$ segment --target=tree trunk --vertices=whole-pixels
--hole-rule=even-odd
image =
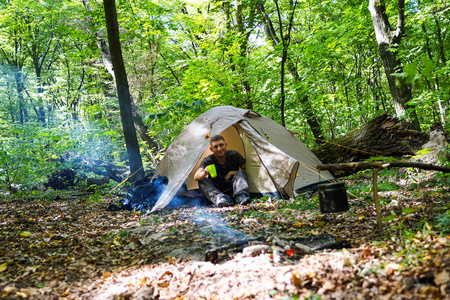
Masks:
[[[108,35],[108,39],[110,47],[111,59],[115,76],[121,117],[129,161],[130,171],[130,178],[133,182],[143,177],[144,173],[136,132],[133,121],[132,105],[127,78],[126,72],[123,61],[121,46],[119,38],[119,29],[115,4],[115,0],[103,0]]]
[[[43,127],[47,126],[46,125],[45,113],[44,106],[42,99],[42,96],[44,92],[43,84],[41,74],[41,67],[40,67],[38,62],[35,57],[32,57],[33,61],[33,64],[35,68],[35,72],[37,80],[38,86],[37,90],[38,102],[38,106],[37,115],[38,119],[42,124]]]
[[[314,137],[316,138],[316,142],[320,144],[324,139],[320,123],[316,117],[312,108],[308,95],[304,93],[301,89],[301,80],[295,65],[288,56],[286,60],[286,65],[289,72],[293,77],[297,87],[296,94],[300,107],[307,122],[312,132]],[[264,25],[265,32],[268,39],[273,44],[274,48],[281,42],[275,31],[272,21],[269,16],[265,11],[265,7],[262,3],[258,3],[257,8],[262,17]]]
[[[429,36],[426,29],[425,24],[426,23],[422,23],[421,26],[422,30],[424,34],[425,44],[425,48],[427,55],[431,62],[432,60],[433,62],[433,56],[432,56],[430,43]],[[445,110],[442,103],[441,98],[442,97],[438,94],[436,98],[437,104],[439,109],[439,113],[440,121],[442,124],[446,124]],[[436,75],[434,78],[434,92],[439,92],[440,87],[439,86],[439,77]],[[433,92],[433,91],[430,84],[428,87],[430,92]],[[439,41],[440,34],[439,32],[438,35],[438,39]],[[443,63],[445,66],[445,56],[444,59]]]
[[[277,1],[275,0],[275,5],[276,5],[279,24],[279,28],[280,38],[283,48],[282,47],[282,52],[280,66],[280,75],[281,101],[280,106],[281,122],[282,126],[286,127],[285,116],[285,105],[286,101],[285,88],[285,68],[288,56],[288,50],[290,43],[290,34],[293,23],[293,18],[297,2],[294,3],[292,13],[289,19],[289,21],[286,36],[283,32],[282,20],[281,15],[280,9]]]
[[[238,2],[236,9],[236,17],[237,29],[241,38],[239,45],[240,52],[239,50],[240,61],[238,65],[240,74],[242,78],[241,80],[242,88],[242,93],[244,97],[244,101],[246,109],[252,109],[253,107],[250,97],[251,89],[250,83],[245,75],[245,64],[241,62],[248,61],[247,57],[247,53],[248,41],[249,34],[246,33],[245,28],[245,23],[243,19],[242,10],[242,4]],[[250,18],[250,24],[247,25],[251,28],[253,26],[253,22],[251,21],[255,18]],[[253,6],[250,14],[254,15],[255,8]]]
[[[239,90],[237,86],[233,84],[233,90],[237,96],[233,97],[240,103],[244,103],[245,108],[252,109],[252,103],[250,97],[251,86],[245,75],[245,65],[248,41],[248,35],[245,30],[245,25],[242,13],[242,4],[237,2],[236,7],[235,15],[236,19],[236,28],[233,28],[232,23],[232,17],[230,9],[232,3],[228,2],[224,2],[223,7],[226,18],[226,27],[228,36],[237,36],[237,40],[239,45],[239,59],[234,59],[233,55],[230,55],[230,63],[229,63],[231,71],[238,74],[239,78],[241,78],[241,89]],[[247,25],[251,27],[252,23]]]
[[[400,44],[401,39],[404,32],[404,25],[405,17],[404,12],[405,0],[399,0],[398,5],[398,16],[397,29],[393,32],[386,13],[386,8],[383,0],[369,0],[369,7],[374,27],[376,39],[379,47],[381,57],[385,71],[394,105],[396,111],[397,117],[407,116],[411,125],[412,129],[420,131],[420,126],[416,112],[414,107],[406,103],[412,99],[411,87],[404,83],[397,84],[394,74],[403,72],[402,66],[397,54],[397,49],[393,49],[396,45]],[[409,114],[407,111],[411,111]]]
[[[133,117],[135,125],[140,137],[147,145],[151,150],[156,151],[158,148],[158,144],[148,134],[148,127],[143,120],[140,114],[137,106],[133,100],[131,102]],[[115,75],[113,70],[113,66],[111,58],[110,50],[108,47],[108,45],[103,37],[101,37],[99,33],[93,31],[92,34],[95,35],[97,41],[97,45],[101,52],[103,65],[111,76],[111,77],[115,79]],[[83,4],[85,7],[86,11],[92,11],[87,0],[82,0]]]
[[[402,123],[396,118],[389,114],[384,114],[373,119],[361,127],[350,132],[344,136],[330,143],[324,144],[312,150],[323,164],[336,163],[342,163],[360,161],[376,156],[401,157],[405,155],[413,155],[418,151],[422,149],[422,145],[429,141],[430,135],[427,133],[402,128]]]
[[[15,67],[15,71],[14,75],[16,83],[16,89],[18,98],[19,114],[19,119],[21,124],[23,124],[28,121],[28,113],[25,104],[24,96],[23,96],[25,89],[23,81],[22,72],[22,68],[19,69],[18,67],[14,66]]]

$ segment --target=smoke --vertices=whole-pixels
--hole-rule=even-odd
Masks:
[[[201,228],[203,234],[210,234],[222,243],[225,242],[247,239],[250,237],[238,231],[231,226],[227,224],[226,219],[219,216],[213,213],[211,213],[203,209],[198,209],[200,210],[195,211],[192,217],[195,224]]]

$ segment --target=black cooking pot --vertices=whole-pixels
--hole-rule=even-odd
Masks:
[[[331,183],[329,184],[322,184],[318,185],[319,200],[320,208],[321,213],[328,213],[346,211],[350,209],[348,203],[346,189],[344,183]]]

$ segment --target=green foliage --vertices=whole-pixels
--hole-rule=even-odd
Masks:
[[[319,203],[317,195],[313,197],[312,198],[310,194],[303,194],[305,195],[300,195],[296,197],[294,201],[290,202],[286,201],[282,202],[282,206],[281,209],[291,209],[295,210],[306,211],[310,210],[313,211],[317,211],[319,208]]]
[[[107,131],[77,124],[55,127],[47,127],[43,128],[38,124],[32,123],[24,124],[0,124],[0,186],[7,187],[12,184],[20,184],[23,188],[40,187],[47,179],[48,175],[61,168],[71,168],[70,159],[75,156],[80,156],[119,161],[122,151],[118,151],[121,147],[119,138],[115,132],[111,135]]]
[[[398,160],[393,157],[385,157],[378,156],[374,157],[371,157],[365,160],[365,161],[370,162],[375,161],[392,162],[396,161]]]
[[[378,185],[378,190],[381,191],[395,191],[399,189],[399,186],[393,182],[392,183],[389,179],[387,180],[379,180]]]
[[[437,216],[435,219],[437,227],[440,229],[443,234],[448,233],[450,232],[450,210],[447,210],[447,211]]]
[[[118,237],[123,239],[124,238],[129,236],[129,231],[126,229],[120,229],[118,233]]]
[[[441,151],[438,155],[439,160],[440,164],[440,165],[445,166],[450,166],[450,145],[447,145],[447,147]]]
[[[152,218],[148,219],[147,219],[140,221],[141,226],[145,226],[148,223],[154,223],[158,224],[162,222],[162,220],[157,216],[153,216]]]
[[[1,139],[0,148],[0,184],[6,186],[13,184],[26,184],[25,188],[37,185],[55,168],[56,163],[54,162],[57,158],[57,153],[52,152],[49,148],[50,143],[57,143],[59,137],[47,131],[43,136],[39,136],[39,125],[30,123],[25,125],[4,125],[0,127],[0,135]]]
[[[299,1],[294,10],[291,1],[278,1],[280,21],[275,13],[277,8],[274,1],[255,2],[251,1],[222,2],[142,1],[116,1],[121,33],[121,40],[131,93],[147,126],[149,135],[159,143],[161,149],[165,149],[187,124],[207,109],[220,104],[250,108],[281,123],[280,77],[282,41],[288,42],[286,67],[284,115],[288,129],[298,132],[308,146],[316,145],[309,122],[316,119],[326,140],[341,136],[377,115],[386,112],[395,113],[366,2],[338,1],[331,6],[318,1]],[[4,127],[31,124],[33,135],[11,135],[2,128],[0,184],[41,182],[45,173],[58,167],[56,163],[47,163],[51,157],[70,151],[95,156],[121,163],[125,162],[119,110],[113,79],[106,69],[98,47],[106,42],[103,8],[101,2],[89,1],[89,11],[77,0],[51,2],[24,0],[13,0],[0,2],[0,122]],[[403,63],[403,69],[394,75],[399,82],[413,86],[413,98],[408,104],[419,106],[418,117],[424,130],[437,121],[444,122],[448,107],[450,76],[448,61],[450,43],[445,34],[450,23],[445,1],[407,2],[406,32],[400,45],[390,45]],[[270,39],[263,28],[262,6],[274,25],[276,38]],[[397,14],[395,4],[387,3],[387,9],[392,23]],[[281,38],[279,30],[287,30],[292,13],[293,30]],[[25,153],[24,167],[17,166],[20,151]],[[148,153],[155,165],[162,152]],[[448,164],[448,150],[441,154],[442,164]],[[381,190],[390,190],[396,187],[382,184]],[[69,132],[78,126],[78,136]],[[360,186],[363,193],[368,188]]]

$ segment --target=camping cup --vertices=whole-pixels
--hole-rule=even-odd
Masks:
[[[215,178],[217,176],[216,169],[214,164],[210,164],[212,165],[208,165],[206,168],[208,171],[211,177],[211,178]]]

